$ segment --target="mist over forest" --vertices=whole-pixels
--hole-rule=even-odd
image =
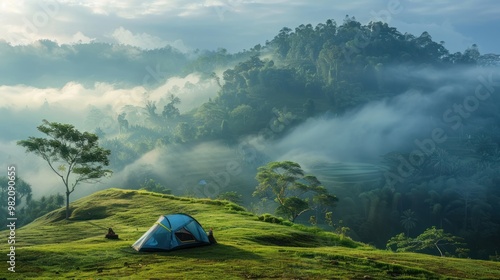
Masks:
[[[43,120],[72,124],[79,129],[98,134],[101,146],[111,150],[111,168],[114,174],[99,184],[79,186],[72,200],[102,189],[113,187],[135,189],[150,179],[170,190],[175,195],[216,198],[225,192],[237,192],[242,198],[240,203],[248,209],[260,214],[274,211],[273,202],[264,203],[252,195],[258,183],[255,179],[257,168],[270,162],[290,160],[299,163],[307,172],[315,175],[339,201],[333,211],[334,221],[350,228],[349,237],[383,248],[390,237],[404,231],[413,237],[433,225],[465,239],[472,257],[486,259],[500,249],[500,55],[482,52],[475,44],[456,54],[449,52],[442,42],[435,42],[430,33],[414,34],[403,33],[385,23],[374,22],[364,25],[348,16],[342,21],[329,20],[316,26],[308,24],[282,29],[272,39],[232,54],[225,49],[182,52],[172,47],[148,50],[126,45],[97,43],[61,44],[47,40],[15,46],[0,40],[0,91],[2,98],[0,109],[0,156],[8,164],[16,164],[22,179],[32,187],[34,199],[63,192],[62,186],[43,160],[25,153],[15,142],[30,136],[43,136],[35,129]],[[309,216],[322,214],[310,212],[300,217],[296,222],[308,224]],[[403,218],[414,221],[412,225],[402,223]]]

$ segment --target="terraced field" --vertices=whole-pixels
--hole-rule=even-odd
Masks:
[[[341,163],[319,163],[311,166],[310,172],[318,177],[323,184],[338,185],[359,184],[374,183],[382,179],[384,168],[383,166],[366,163],[346,162]]]

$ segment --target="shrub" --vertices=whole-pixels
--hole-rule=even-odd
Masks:
[[[284,220],[283,218],[274,216],[274,215],[267,213],[260,215],[258,218],[260,221],[277,224],[289,226],[292,226],[293,224],[292,222]]]
[[[226,207],[225,208],[232,211],[241,212],[246,212],[247,210],[243,207],[234,203],[227,203]]]

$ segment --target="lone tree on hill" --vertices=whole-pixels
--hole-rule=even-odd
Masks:
[[[33,153],[43,158],[49,165],[52,170],[60,177],[64,184],[66,189],[66,219],[69,219],[70,214],[69,207],[69,199],[70,195],[75,189],[78,183],[83,182],[97,182],[101,178],[113,172],[103,167],[109,165],[109,156],[112,152],[98,146],[98,136],[88,132],[81,132],[75,129],[73,125],[50,122],[43,120],[43,124],[37,127],[39,131],[47,135],[49,138],[42,138],[30,137],[26,140],[17,141],[17,144],[25,148],[27,152]]]
[[[277,214],[284,216],[293,222],[300,215],[309,210],[319,207],[327,208],[333,206],[337,200],[336,196],[329,194],[325,187],[321,186],[320,182],[314,175],[306,175],[299,164],[291,161],[284,161],[282,162],[271,162],[264,166],[258,168],[258,172],[256,178],[259,183],[253,195],[263,197],[274,197],[274,199],[279,205],[276,210]]]
[[[396,252],[417,251],[427,250],[434,248],[438,251],[440,256],[442,257],[450,253],[442,251],[447,247],[455,250],[455,254],[459,257],[466,257],[469,251],[466,247],[466,244],[462,242],[462,238],[445,233],[443,229],[438,229],[434,226],[427,229],[421,234],[415,238],[406,237],[403,232],[397,235],[388,240],[386,247],[390,250],[396,249]]]

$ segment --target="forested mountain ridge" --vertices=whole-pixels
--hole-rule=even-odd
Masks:
[[[245,107],[250,115],[254,109],[257,116],[261,116],[263,120],[259,124],[259,119],[247,121],[248,131],[251,132],[271,118],[270,111],[271,107],[286,107],[295,114],[291,118],[303,119],[319,112],[330,111],[337,114],[370,101],[397,95],[412,88],[429,88],[425,81],[415,76],[411,82],[407,81],[408,76],[428,68],[445,71],[454,67],[478,66],[498,63],[498,56],[490,54],[481,56],[475,44],[463,52],[451,53],[444,47],[444,42],[434,42],[430,34],[426,32],[417,37],[410,34],[402,34],[385,23],[377,22],[364,25],[347,16],[342,25],[337,25],[332,19],[315,27],[309,24],[301,25],[294,30],[284,27],[275,38],[266,42],[265,46],[257,45],[250,50],[259,54],[231,69],[226,70],[221,77],[216,77],[223,84],[218,98],[214,101],[227,116],[221,116],[216,120],[219,125],[237,107],[243,104],[251,107]],[[201,108],[202,112],[211,106],[210,102]]]

